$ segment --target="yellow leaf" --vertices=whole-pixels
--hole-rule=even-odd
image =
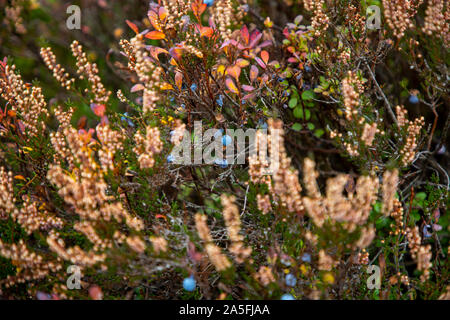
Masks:
[[[224,65],[220,65],[219,67],[218,65],[217,72],[217,73],[223,76],[225,71],[225,67]]]
[[[165,83],[161,85],[160,88],[162,90],[172,90],[174,89],[172,85],[168,83]]]
[[[234,82],[231,78],[228,77],[226,80],[226,85],[229,90],[234,93],[237,94],[239,93],[239,91]]]
[[[328,272],[323,275],[323,280],[324,282],[329,284],[333,284],[335,279],[332,273]]]

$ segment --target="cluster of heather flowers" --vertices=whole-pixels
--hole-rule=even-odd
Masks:
[[[261,299],[449,299],[449,240],[448,193],[450,185],[447,137],[450,125],[448,84],[449,4],[445,1],[382,1],[380,30],[369,29],[366,1],[282,1],[279,14],[254,0],[153,0],[148,6],[139,1],[125,1],[120,10],[105,0],[92,5],[100,21],[117,24],[105,31],[94,20],[69,36],[66,29],[57,34],[34,21],[44,40],[34,41],[34,30],[23,17],[39,9],[40,15],[65,8],[39,1],[10,1],[0,16],[0,21],[15,35],[10,39],[0,31],[0,251],[0,298],[98,299],[102,297],[136,299],[148,298]],[[31,63],[22,62],[19,47],[14,48],[14,38],[30,41]],[[211,139],[218,143],[212,164],[198,159],[212,152],[206,137],[210,129],[216,130]],[[74,266],[80,270],[81,288],[72,290],[68,270]],[[369,283],[373,265],[381,269],[377,291]],[[172,152],[182,149],[185,162],[179,162]],[[34,74],[26,66],[39,65]]]

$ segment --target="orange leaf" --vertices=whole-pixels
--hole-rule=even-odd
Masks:
[[[261,57],[265,64],[267,64],[269,60],[269,53],[267,51],[263,50],[260,55],[261,55]]]
[[[230,79],[229,77],[228,77],[225,82],[228,89],[232,92],[236,94],[240,93],[239,92],[239,91],[231,77]]]
[[[158,14],[155,12],[150,10],[149,12],[148,10],[148,17],[152,25],[156,30],[161,31],[161,27],[159,22],[158,19]]]
[[[183,77],[181,72],[176,72],[175,77],[175,83],[179,90],[181,90],[182,84],[182,79]]]
[[[174,66],[178,66],[178,64],[174,58],[171,58],[169,62],[170,64]]]
[[[160,87],[161,90],[173,90],[173,86],[171,84],[167,83],[163,83]]]
[[[204,36],[208,38],[211,38],[213,34],[213,29],[209,27],[201,27],[200,35],[203,37]]]
[[[165,34],[159,31],[151,31],[146,34],[145,37],[152,40],[158,40],[165,39]]]
[[[137,34],[139,34],[139,32],[138,28],[135,24],[128,20],[126,20],[126,22],[131,29]]]
[[[92,103],[90,106],[93,112],[99,117],[103,117],[105,113],[106,109],[106,106],[103,104],[98,104]]]
[[[194,0],[196,1],[192,2],[191,7],[195,16],[199,17],[206,9],[207,5],[201,0]]]
[[[15,178],[13,179],[22,180],[26,181],[26,179],[21,175],[17,175],[13,177]]]

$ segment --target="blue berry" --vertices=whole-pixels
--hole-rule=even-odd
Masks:
[[[425,225],[423,228],[423,232],[424,238],[429,238],[433,235],[429,232],[431,231],[432,233],[432,227],[429,225]]]
[[[184,279],[183,282],[183,288],[187,291],[194,291],[196,286],[196,282],[193,276],[192,275],[189,277]]]
[[[268,127],[268,126],[267,122],[266,122],[261,119],[258,121],[258,123],[261,129],[267,129]]]
[[[167,155],[167,162],[170,163],[174,162],[174,156],[173,155],[169,155],[168,157]]]
[[[121,121],[126,122],[130,127],[134,127],[134,123],[129,119],[128,118],[128,113],[126,112],[125,111],[124,116],[121,117]]]
[[[312,70],[310,66],[305,66],[305,71],[307,72],[311,72]]]
[[[305,253],[305,255],[304,253],[301,259],[303,262],[307,262],[310,263],[311,261],[311,255],[309,253]]]
[[[219,95],[219,97],[216,101],[219,106],[222,107],[223,107],[224,102],[223,101],[223,95]]]
[[[225,146],[227,146],[231,144],[232,142],[232,138],[228,135],[226,135],[222,137],[222,144]]]
[[[193,83],[190,88],[192,90],[190,91],[195,91],[197,89],[197,85],[194,83]]]
[[[290,294],[284,294],[283,296],[282,294],[281,300],[297,300]]]
[[[204,0],[203,2],[209,7],[213,5],[214,1],[215,0]]]
[[[220,167],[225,169],[226,167],[227,169],[228,163],[226,159],[221,160],[223,159],[216,159],[215,162],[216,165],[220,166]]]
[[[409,101],[411,104],[415,104],[419,103],[419,100],[417,96],[415,95],[410,95],[409,100]]]
[[[290,273],[286,275],[285,282],[287,286],[295,287],[294,286],[296,285],[297,281],[297,280],[293,274]]]

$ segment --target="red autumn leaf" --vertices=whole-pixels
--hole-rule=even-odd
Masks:
[[[248,85],[242,85],[242,89],[246,91],[250,92],[256,89],[252,86]]]
[[[147,38],[153,40],[158,40],[165,39],[165,34],[159,31],[151,31],[144,36]]]
[[[182,86],[182,79],[183,77],[181,72],[176,72],[175,77],[175,83],[179,90],[181,90]]]
[[[93,112],[99,117],[103,117],[105,113],[106,107],[104,104],[98,104],[92,103],[90,106]]]
[[[254,30],[251,35],[250,38],[249,42],[249,47],[253,48],[256,44],[261,38],[262,37],[262,33],[257,30]]]
[[[155,218],[159,219],[163,219],[167,221],[167,217],[164,215],[160,214],[156,214],[155,217]]]
[[[89,296],[94,300],[101,300],[103,299],[103,295],[102,291],[100,287],[96,285],[94,285],[89,288]]]
[[[259,72],[258,68],[254,65],[252,65],[250,69],[250,79],[252,82],[256,80],[259,73]]]
[[[228,67],[227,70],[227,74],[228,74],[236,79],[236,81],[239,81],[239,77],[241,72],[241,70],[238,66],[234,65],[236,66]]]
[[[260,55],[261,55],[261,57],[265,64],[267,64],[269,60],[269,53],[267,51],[263,50]]]
[[[255,61],[264,69],[266,69],[266,65],[259,57],[255,57]]]
[[[126,22],[131,29],[137,34],[139,34],[139,32],[138,28],[135,24],[128,20],[126,20]]]
[[[232,78],[228,77],[227,78],[225,82],[228,89],[232,92],[236,94],[240,93],[239,92],[238,88],[236,87],[235,83]]]
[[[256,96],[257,92],[255,91],[253,92],[248,94],[243,97],[242,100],[247,100],[247,101],[252,99]]]
[[[241,34],[241,36],[247,46],[249,43],[249,33],[248,29],[246,25],[242,25],[244,26],[242,27],[240,32]]]
[[[77,125],[77,129],[82,129],[86,127],[87,123],[87,118],[86,116],[82,116],[78,121]]]
[[[201,27],[201,29],[200,33],[201,37],[206,36],[204,37],[211,38],[213,34],[213,29],[209,27]]]
[[[170,54],[169,53],[169,52],[163,48],[155,47],[154,48],[153,46],[148,49],[150,52],[151,56],[155,59],[159,61],[158,55],[162,53]]]

